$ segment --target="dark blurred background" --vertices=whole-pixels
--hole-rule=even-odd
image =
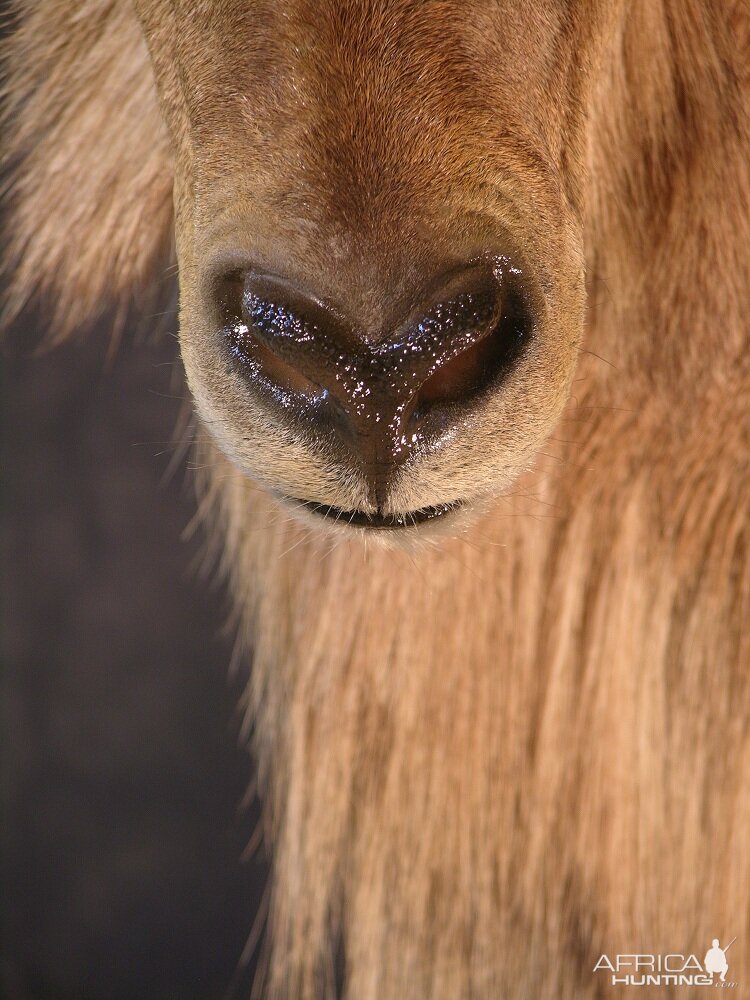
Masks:
[[[224,592],[197,577],[202,538],[180,539],[196,510],[184,459],[167,476],[184,388],[173,336],[122,346],[111,364],[106,361],[107,330],[96,330],[83,342],[33,357],[34,322],[14,331],[2,358],[2,606],[1,610],[2,694],[2,995],[9,1000],[225,1000],[248,996],[253,969],[237,965],[260,905],[266,874],[263,857],[241,862],[241,855],[257,824],[258,805],[239,806],[253,777],[252,760],[240,745],[237,703],[244,677],[229,680],[230,639],[221,636],[226,612]]]

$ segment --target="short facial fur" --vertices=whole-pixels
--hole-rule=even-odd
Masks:
[[[196,6],[138,3],[176,153],[177,252],[182,276],[181,335],[187,374],[200,411],[224,451],[250,476],[283,494],[349,509],[370,509],[374,501],[358,470],[339,463],[319,435],[307,440],[287,420],[263,406],[229,364],[221,344],[217,285],[229,270],[253,270],[282,276],[342,312],[362,340],[375,345],[387,338],[437,275],[470,261],[508,258],[523,263],[523,283],[534,314],[529,349],[499,390],[453,428],[437,451],[414,455],[383,499],[385,510],[399,512],[434,504],[471,501],[504,489],[529,462],[564,406],[582,333],[584,287],[582,231],[586,109],[590,101],[592,67],[608,29],[608,5],[546,3],[523,15],[515,3],[437,4],[427,17],[418,4],[395,3]]]

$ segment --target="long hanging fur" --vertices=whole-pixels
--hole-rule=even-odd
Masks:
[[[750,560],[746,503],[750,492],[750,380],[747,369],[750,298],[750,143],[748,6],[700,0],[632,0],[614,41],[591,114],[587,232],[591,310],[587,342],[571,405],[535,469],[483,521],[453,542],[407,554],[319,541],[282,515],[204,441],[208,517],[223,539],[224,563],[253,662],[247,702],[275,846],[268,995],[309,999],[334,988],[336,948],[341,944],[346,995],[353,1000],[460,1000],[471,998],[579,998],[609,995],[608,978],[592,968],[602,952],[704,952],[714,936],[738,939],[731,953],[731,979],[750,987]],[[12,301],[24,301],[38,284],[56,290],[56,329],[68,330],[148,272],[164,239],[169,170],[140,45],[124,5],[44,1],[19,7],[20,29],[10,43],[9,89],[14,187],[9,260],[18,261]],[[110,155],[112,109],[91,82],[108,44],[111,95],[129,95],[121,122],[136,156]],[[70,19],[66,37],[40,28],[43,16]],[[121,280],[108,284],[102,260],[122,260]],[[102,171],[81,182],[81,149]],[[76,11],[100,12],[76,35]],[[68,258],[72,247],[91,258],[88,268]],[[141,54],[116,60],[127,43]],[[77,205],[67,224],[61,201]]]
[[[134,298],[145,312],[159,297],[166,269],[172,262],[172,172],[166,134],[158,108],[145,44],[129,4],[116,0],[45,0],[41,4],[14,0],[7,14],[11,34],[3,46],[3,92],[0,156],[4,194],[3,247],[0,265],[4,277],[2,321],[7,326],[31,300],[43,303],[48,343],[60,342],[114,306],[113,333],[116,339],[129,306]]]

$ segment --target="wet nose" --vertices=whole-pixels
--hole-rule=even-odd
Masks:
[[[225,334],[229,348],[253,392],[319,444],[325,439],[340,460],[359,469],[367,480],[373,504],[381,509],[397,472],[414,454],[426,454],[515,363],[530,329],[518,272],[505,258],[459,268],[434,282],[400,323],[385,332],[358,329],[344,314],[275,276],[251,274],[235,279],[234,296],[225,296]]]

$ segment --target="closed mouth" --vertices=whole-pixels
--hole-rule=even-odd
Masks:
[[[359,510],[345,510],[336,506],[306,501],[296,500],[299,506],[317,515],[344,525],[380,530],[395,530],[409,528],[444,517],[461,506],[461,501],[447,504],[441,504],[401,513],[391,513],[387,514],[379,512],[371,513]]]

